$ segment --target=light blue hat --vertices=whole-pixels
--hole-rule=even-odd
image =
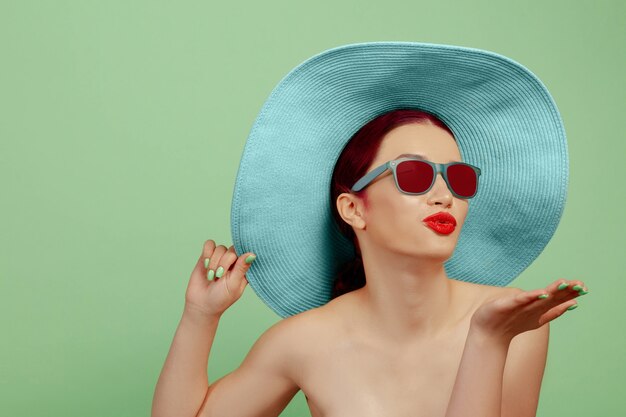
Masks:
[[[459,280],[497,286],[506,286],[536,259],[556,231],[565,205],[568,181],[568,155],[565,131],[556,105],[543,83],[525,67],[509,58],[489,51],[458,46],[409,42],[370,42],[336,47],[313,56],[289,72],[274,89],[260,111],[246,142],[237,175],[232,203],[231,223],[233,243],[237,253],[252,252],[258,256],[246,274],[249,284],[260,298],[281,317],[287,317],[329,302],[336,273],[342,264],[356,256],[351,242],[341,234],[333,218],[330,203],[331,178],[336,161],[350,138],[365,124],[383,113],[402,108],[423,110],[440,118],[454,133],[463,160],[482,169],[479,193],[473,198],[454,253],[444,266],[448,276]]]

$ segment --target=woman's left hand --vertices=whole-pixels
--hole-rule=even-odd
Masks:
[[[508,342],[518,334],[538,328],[560,316],[570,307],[577,304],[575,298],[585,294],[587,289],[582,281],[559,279],[545,288],[529,291],[518,291],[514,294],[489,300],[476,310],[471,321],[471,325],[474,330],[503,341]],[[544,294],[548,294],[547,298],[537,298]]]

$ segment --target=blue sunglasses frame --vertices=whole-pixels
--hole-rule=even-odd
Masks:
[[[389,161],[377,167],[365,175],[356,182],[350,190],[356,192],[360,191],[370,184],[376,178],[382,174],[388,169],[392,171],[395,183],[398,190],[404,194],[413,195],[419,195],[427,193],[433,186],[436,180],[437,174],[441,173],[444,180],[448,188],[455,197],[463,199],[473,198],[477,194],[479,183],[479,178],[481,173],[481,169],[473,165],[462,162],[452,162],[444,164],[435,163],[427,160],[416,158],[402,158]],[[434,172],[433,179],[430,185],[425,191],[418,193],[407,192],[401,189],[398,182],[396,170],[400,163],[414,160],[423,162],[431,166]],[[473,169],[476,174],[476,192],[470,196],[461,196],[454,192],[448,180],[447,171],[448,167],[459,164],[467,166]]]

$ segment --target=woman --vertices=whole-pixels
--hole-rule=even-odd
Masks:
[[[563,206],[542,204],[542,210],[527,212],[520,206],[506,212],[510,189],[524,202],[537,202],[551,187],[562,192],[565,183],[547,175],[550,164],[543,163],[544,174],[525,170],[541,161],[512,152],[502,154],[514,159],[499,161],[498,145],[510,152],[519,141],[499,139],[487,148],[471,151],[501,125],[485,117],[498,112],[520,121],[524,102],[537,109],[540,100],[524,92],[510,98],[512,106],[503,104],[503,89],[486,85],[499,71],[488,66],[495,55],[468,49],[454,49],[463,56],[456,63],[468,80],[444,90],[457,94],[456,105],[469,100],[458,91],[481,93],[482,102],[455,119],[456,110],[420,111],[417,104],[437,110],[419,88],[419,103],[383,113],[371,118],[352,135],[339,141],[340,155],[332,144],[337,123],[345,123],[343,130],[354,132],[355,121],[348,118],[363,100],[379,105],[387,96],[400,101],[396,91],[406,91],[405,76],[389,82],[389,67],[404,68],[407,75],[431,73],[429,85],[454,79],[448,47],[405,43],[369,43],[336,49],[308,60],[309,66],[319,63],[320,73],[310,78],[320,90],[334,91],[334,98],[320,96],[301,79],[291,82],[289,74],[269,98],[249,138],[240,169],[236,191],[257,189],[260,183],[283,188],[263,199],[261,192],[243,204],[235,197],[233,214],[248,208],[254,203],[266,208],[264,225],[256,218],[233,216],[235,244],[229,248],[207,241],[190,279],[183,317],[155,393],[153,415],[226,416],[278,416],[300,388],[306,395],[313,416],[468,416],[535,416],[546,356],[550,322],[578,304],[573,298],[587,293],[583,281],[559,279],[541,289],[529,291],[501,286],[514,278],[551,236],[528,219],[550,219],[550,213],[559,215]],[[209,385],[205,370],[216,328],[222,313],[240,297],[252,274],[251,263],[259,253],[258,272],[251,284],[261,299],[285,318],[262,335],[238,369]],[[356,73],[362,82],[364,72],[354,65],[361,63],[370,70],[383,61],[383,73],[349,103],[340,103],[312,128],[304,129],[296,120],[290,130],[280,128],[279,94],[333,104],[346,94],[348,82],[327,90]],[[286,149],[284,156],[276,154],[277,145],[262,144],[272,157],[258,155],[253,159],[278,168],[253,171],[249,156],[259,142],[256,138],[273,136],[262,126],[276,126],[278,132],[293,132],[296,126],[316,139],[301,138],[299,144],[318,144],[318,148]],[[500,204],[500,220],[489,206],[479,204],[470,211],[478,222],[485,213],[490,223],[479,222],[481,234],[468,234],[463,247],[459,242],[471,205],[486,193],[485,201]],[[257,252],[234,249],[255,238],[241,234],[241,218],[257,226],[255,231]],[[504,181],[481,184],[483,167],[462,158],[463,145],[469,158],[481,161]],[[517,176],[526,174],[524,189],[505,181],[508,169],[496,167],[522,161],[524,165],[512,164]],[[545,135],[518,127],[530,154],[532,140],[546,141]],[[319,193],[327,184],[316,185],[314,173],[331,179],[331,204]],[[541,146],[537,159],[552,152],[553,166],[562,166],[564,155]],[[439,72],[431,61],[420,70],[407,57],[429,60],[438,51]],[[293,258],[302,252],[323,266],[312,275],[305,259]],[[284,100],[307,121],[315,113]],[[333,233],[340,234],[353,250],[351,256],[341,255],[345,248]],[[448,274],[448,264],[458,256],[465,262],[455,264],[458,274]],[[485,129],[473,134],[471,120],[480,121]],[[332,238],[308,238],[324,228]],[[485,57],[484,74],[475,69],[478,58]],[[305,72],[307,62],[291,73],[291,79]],[[372,86],[382,86],[378,93],[362,99]],[[299,234],[280,229],[285,223],[293,225]],[[488,279],[490,265],[501,276]],[[336,281],[325,279],[324,273],[339,274]],[[280,210],[267,209],[267,203],[276,201]],[[320,216],[315,207],[324,203],[328,206]],[[538,191],[532,178],[544,178]],[[274,235],[266,231],[268,223],[278,229]],[[550,140],[564,140],[556,129]],[[366,54],[345,60],[355,50]],[[290,82],[297,86],[291,96],[287,92]],[[299,156],[290,169],[279,170]],[[328,227],[329,211],[336,221]],[[447,124],[433,113],[449,117]],[[240,179],[252,179],[248,189]],[[513,63],[499,63],[499,70]],[[284,180],[297,169],[300,174]],[[564,201],[554,194],[549,200]],[[491,103],[484,92],[492,92]],[[320,241],[332,249],[320,248]]]

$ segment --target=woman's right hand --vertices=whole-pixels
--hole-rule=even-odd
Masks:
[[[240,298],[248,282],[245,274],[251,265],[244,261],[254,253],[247,252],[238,257],[232,245],[228,249],[223,245],[216,246],[214,240],[207,240],[204,245],[203,250],[192,272],[185,297],[185,307],[207,315],[220,317],[227,308]],[[215,275],[212,281],[208,279],[207,274],[209,270],[217,271],[221,267],[224,271],[220,278]],[[208,267],[204,267],[206,258],[210,259]]]

